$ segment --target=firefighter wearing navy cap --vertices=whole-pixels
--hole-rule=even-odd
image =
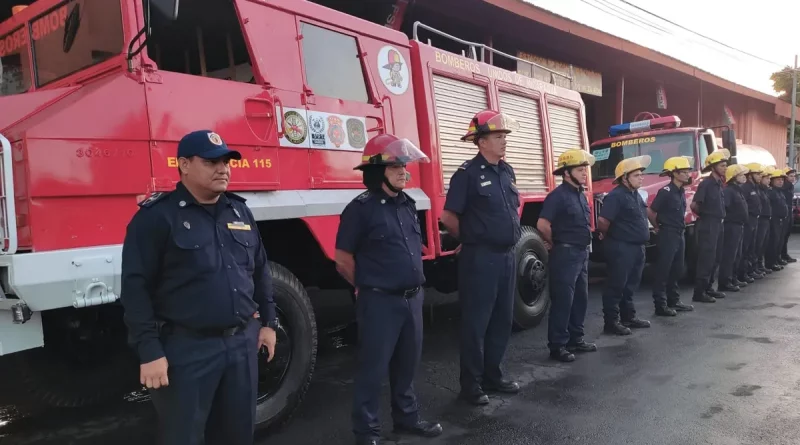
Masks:
[[[651,164],[651,156],[645,155],[622,160],[615,168],[615,182],[619,185],[603,198],[603,204],[599,214],[598,225],[608,269],[606,286],[603,292],[604,332],[617,335],[631,335],[631,328],[649,328],[651,322],[637,318],[633,300],[633,296],[640,285],[645,259],[645,245],[650,239],[647,214],[647,205],[638,191],[642,184],[644,171]]]
[[[519,127],[514,120],[499,112],[488,110],[477,113],[470,123],[468,133],[460,139],[473,143],[480,152],[472,159],[464,162],[452,176],[441,220],[449,233],[461,241],[459,257],[459,294],[462,307],[460,397],[469,403],[480,405],[490,403],[486,392],[517,393],[520,386],[515,382],[505,379],[500,366],[511,334],[515,286],[514,247],[521,235],[519,212],[520,196],[515,184],[516,177],[513,168],[503,160],[506,150],[506,135]]]
[[[671,182],[659,190],[648,211],[648,217],[657,235],[657,258],[654,274],[652,295],[654,300],[656,316],[676,316],[678,311],[692,311],[694,306],[683,304],[680,300],[678,280],[682,277],[684,266],[685,244],[684,232],[685,228],[686,200],[684,186],[691,183],[691,158],[679,156],[666,159],[663,170],[659,176],[667,176],[671,178]]]
[[[745,224],[747,224],[749,209],[741,186],[747,182],[746,174],[750,171],[747,166],[735,164],[727,167],[725,176],[726,186],[723,191],[726,211],[723,233],[723,252],[718,275],[718,291],[726,291],[737,292],[748,283],[738,281],[736,272],[737,268],[737,261],[741,260],[742,238]]]
[[[772,215],[772,208],[769,196],[770,189],[771,175],[775,168],[772,166],[766,166],[762,175],[761,181],[758,188],[759,197],[761,202],[761,211],[756,239],[756,269],[760,274],[767,275],[774,271],[770,268],[765,267],[765,253],[767,249]]]
[[[748,207],[748,219],[743,229],[742,256],[738,269],[738,280],[741,282],[752,283],[757,279],[763,278],[763,275],[759,273],[755,270],[756,262],[756,236],[761,210],[761,201],[759,196],[758,189],[764,167],[758,163],[751,163],[744,165],[748,168],[747,181],[741,187],[744,196]]]
[[[785,197],[782,190],[784,183],[785,175],[784,170],[775,168],[770,174],[770,189],[767,194],[769,198],[772,215],[770,222],[770,226],[765,253],[765,266],[775,271],[782,270],[787,263],[781,261],[780,255],[781,253],[783,240],[785,239],[785,228],[784,221],[789,215]]]
[[[413,382],[421,357],[423,333],[422,309],[424,297],[422,286],[425,281],[422,258],[422,233],[414,199],[403,191],[408,179],[406,165],[415,162],[429,162],[428,158],[411,141],[389,134],[382,134],[371,139],[364,148],[362,163],[354,168],[363,171],[363,182],[367,189],[347,205],[342,214],[336,240],[335,257],[338,271],[356,290],[356,317],[359,331],[358,362],[354,384],[352,419],[357,444],[377,444],[380,439],[380,422],[378,416],[382,382],[388,370],[394,431],[428,437],[438,436],[442,431],[441,425],[420,420],[418,403],[414,393]]]
[[[788,209],[788,217],[784,220],[785,230],[785,235],[782,244],[780,259],[785,264],[797,262],[797,260],[788,255],[788,242],[791,232],[793,216],[794,187],[797,180],[796,173],[796,169],[787,166],[784,170],[785,177],[784,184],[781,190],[785,198]]]
[[[573,352],[592,352],[597,350],[596,345],[584,340],[584,323],[588,302],[588,262],[591,239],[589,206],[583,188],[588,179],[589,168],[595,163],[595,157],[582,149],[570,149],[560,155],[553,174],[562,176],[563,182],[546,197],[536,226],[550,250],[549,263],[549,273],[551,303],[548,326],[548,346],[551,358],[564,362],[574,361]]]
[[[190,133],[179,141],[177,153],[180,181],[173,192],[155,194],[139,204],[140,208],[129,223],[122,250],[122,280],[121,299],[130,340],[140,359],[140,382],[149,389],[160,421],[159,440],[166,444],[216,444],[252,445],[253,441],[257,388],[259,349],[266,347],[268,361],[273,359],[278,324],[274,306],[270,268],[255,219],[242,198],[227,191],[231,173],[229,160],[242,158],[239,152],[230,150],[217,133],[203,130]]]
[[[707,303],[714,303],[719,298],[726,298],[724,293],[713,290],[714,276],[718,270],[722,255],[723,243],[723,221],[726,215],[723,192],[723,183],[730,155],[728,149],[720,149],[708,155],[702,172],[712,172],[699,184],[690,207],[693,212],[699,216],[695,226],[697,239],[697,265],[693,301]]]

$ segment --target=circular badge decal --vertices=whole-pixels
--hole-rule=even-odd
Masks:
[[[298,145],[304,142],[307,136],[308,130],[307,124],[304,118],[298,113],[294,111],[287,111],[284,116],[284,133],[287,140],[292,143]]]
[[[381,81],[386,88],[392,93],[396,95],[400,95],[406,92],[408,88],[410,79],[410,74],[408,65],[399,50],[391,46],[385,46],[378,52],[378,67]]]

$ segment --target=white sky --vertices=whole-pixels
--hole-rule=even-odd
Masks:
[[[776,95],[769,77],[772,73],[794,63],[794,55],[800,52],[800,27],[793,26],[800,15],[800,0],[741,0],[734,2],[727,0],[626,0],[633,4],[682,26],[738,49],[781,65],[765,62],[725,47],[674,26],[658,18],[616,0],[523,0],[546,10],[660,52],[728,80],[771,95]]]

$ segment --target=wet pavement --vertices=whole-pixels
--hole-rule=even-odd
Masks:
[[[547,359],[546,322],[532,330],[514,334],[507,356],[507,374],[519,380],[523,390],[516,396],[493,397],[487,407],[473,408],[455,401],[458,384],[457,306],[452,304],[427,311],[426,342],[416,387],[424,417],[440,420],[446,432],[438,439],[426,440],[392,434],[386,390],[382,410],[387,444],[529,445],[542,444],[797,444],[800,430],[800,263],[795,263],[714,304],[695,304],[696,311],[667,318],[655,318],[647,282],[635,298],[640,317],[651,320],[653,326],[622,338],[602,334],[601,283],[590,286],[590,306],[586,326],[587,340],[596,341],[599,351],[578,356],[574,363],[562,364]],[[132,396],[127,401],[91,410],[58,410],[15,421],[11,409],[0,407],[0,444],[82,445],[105,444],[133,445],[153,443],[153,418],[148,400]],[[349,417],[354,351],[341,333],[324,338],[317,368],[305,402],[290,424],[279,430],[258,437],[258,445],[331,445],[352,443]],[[800,259],[800,237],[794,234],[790,254]],[[690,289],[683,289],[684,303],[690,301]],[[337,320],[319,320],[330,327]]]

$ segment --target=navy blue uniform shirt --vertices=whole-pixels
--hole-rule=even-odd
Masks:
[[[701,181],[693,198],[693,202],[697,203],[700,217],[706,217],[722,219],[726,217],[723,192],[723,186],[722,182],[709,175]]]
[[[376,288],[393,291],[410,290],[425,283],[421,251],[422,245],[421,231],[414,199],[402,192],[395,197],[391,197],[382,191],[368,191],[361,194],[348,204],[342,213],[336,241],[336,248],[354,255],[355,261],[355,285],[360,288]]]
[[[772,212],[772,216],[776,218],[786,218],[788,215],[788,209],[785,201],[785,197],[783,191],[774,187],[769,190],[768,195],[771,207]]]
[[[590,213],[588,203],[583,191],[565,181],[548,194],[544,202],[539,217],[549,221],[552,229],[552,241],[557,244],[572,244],[582,246],[587,246],[591,243],[590,220]]]
[[[178,183],[175,191],[154,196],[143,202],[128,226],[122,253],[122,284],[121,297],[131,342],[137,348],[142,364],[164,357],[156,322],[169,322],[191,329],[227,328],[242,325],[253,319],[255,312],[259,311],[261,324],[265,325],[275,317],[271,277],[266,255],[256,223],[244,199],[231,193],[222,194],[216,204],[200,205],[182,184]]]
[[[741,185],[741,190],[744,197],[747,203],[748,208],[748,212],[750,216],[759,216],[761,212],[761,200],[756,185],[748,180],[745,184]]]
[[[686,199],[683,187],[679,187],[671,182],[659,190],[650,207],[653,211],[657,213],[657,222],[660,228],[667,228],[676,229],[680,231],[684,230],[685,226]]]
[[[512,167],[504,161],[500,161],[498,165],[491,165],[480,153],[469,161],[465,161],[453,175],[450,182],[444,209],[459,215],[460,241],[464,244],[479,244],[502,248],[509,248],[515,245],[521,236],[520,221],[518,211],[520,203],[519,193],[515,185],[516,178]]]
[[[638,191],[628,189],[623,185],[619,185],[604,197],[599,216],[604,218],[611,223],[607,235],[614,240],[637,244],[646,244],[649,240],[649,227],[646,212],[647,206]]]
[[[726,223],[746,224],[748,220],[748,206],[741,186],[738,184],[729,183],[723,190],[726,209]]]
[[[769,196],[770,188],[759,184],[758,187],[759,197],[761,201],[761,217],[772,217],[772,210],[770,201]]]
[[[794,189],[794,185],[788,179],[784,179],[784,185],[781,190],[786,200],[787,205],[790,209],[793,207]]]

